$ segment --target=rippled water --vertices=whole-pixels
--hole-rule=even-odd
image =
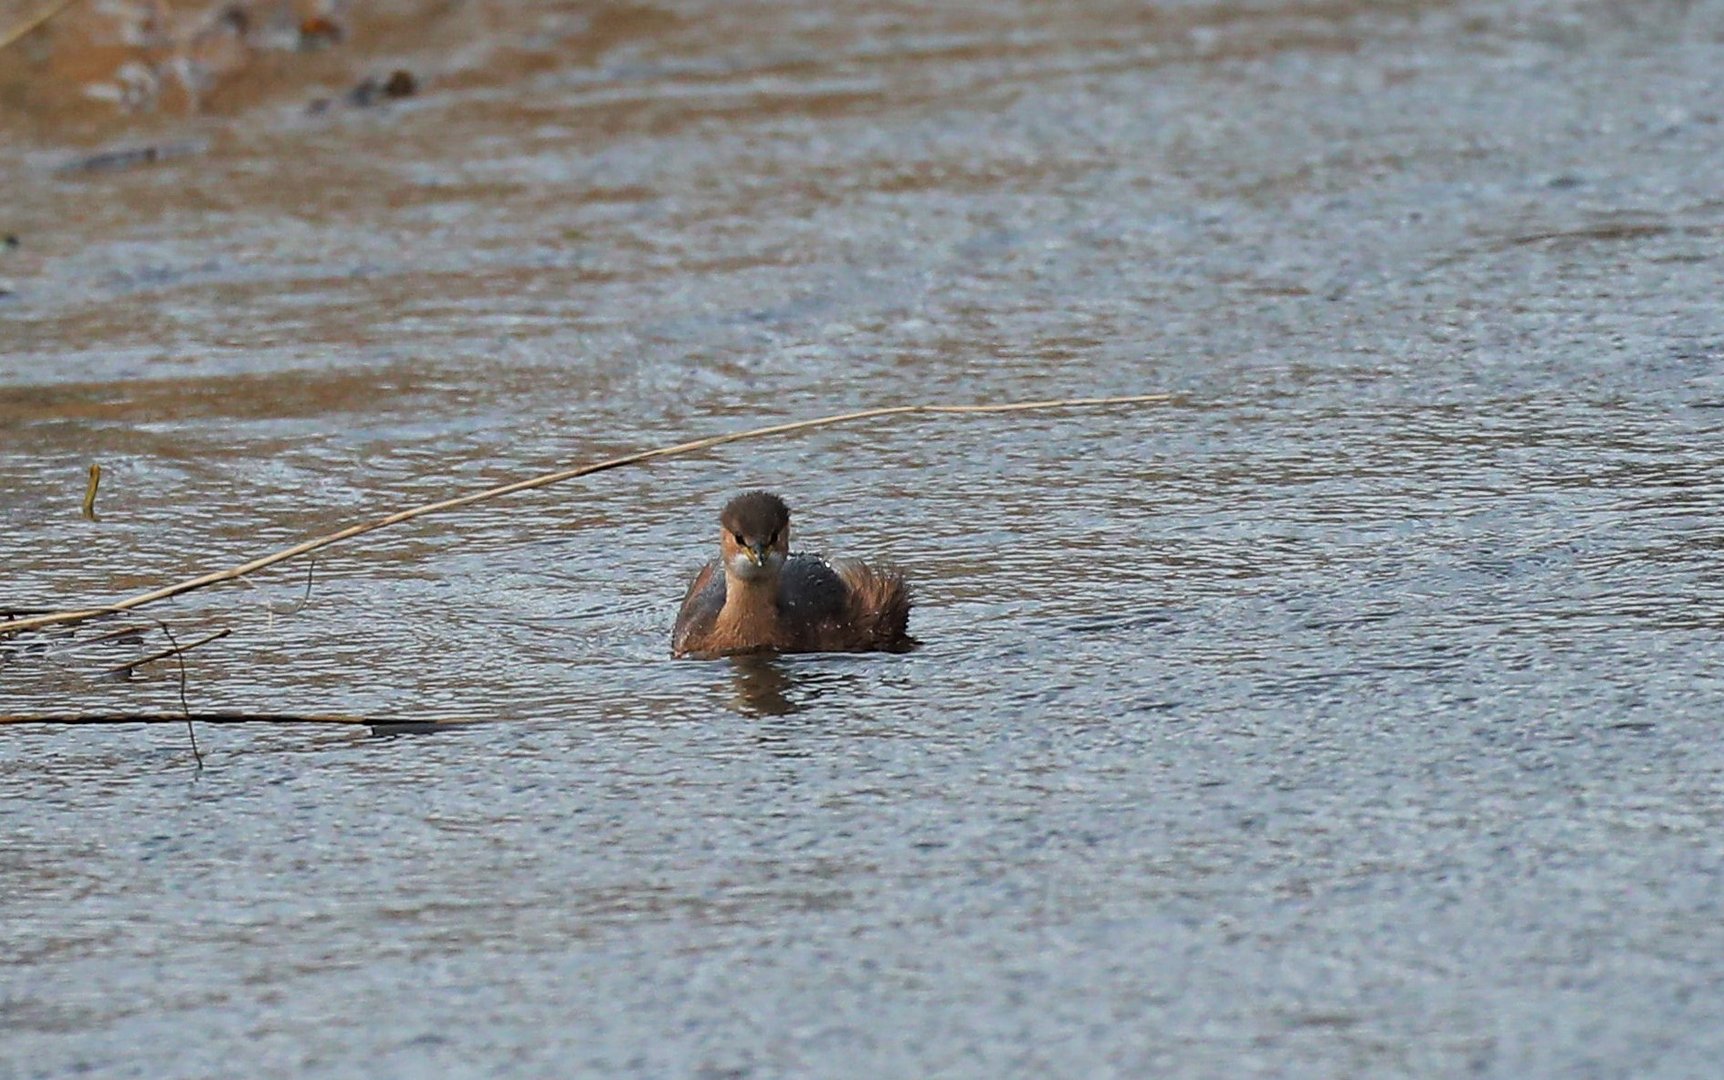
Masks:
[[[432,31],[410,60],[427,92],[383,109],[307,116],[298,98],[162,126],[200,151],[130,171],[57,172],[80,151],[39,139],[0,146],[1,228],[22,242],[0,258],[0,605],[102,602],[418,502],[650,445],[866,405],[1171,391],[1167,405],[1012,417],[909,418],[753,443],[575,482],[376,534],[322,557],[305,606],[303,565],[150,609],[182,637],[233,629],[186,658],[192,708],[481,720],[439,734],[374,737],[362,729],[204,727],[196,772],[181,727],[7,727],[0,741],[0,1075],[253,1075],[1709,1075],[1724,1052],[1724,758],[1717,727],[1724,668],[1724,317],[1720,317],[1724,91],[1717,2],[1620,3],[907,5],[833,11],[786,2],[645,9],[511,8],[457,53]],[[729,493],[759,484],[788,497],[801,547],[900,561],[918,585],[914,654],[670,662],[669,623]],[[176,711],[181,684],[164,663],[121,683],[98,675],[145,647],[50,640],[0,660],[0,713]],[[89,462],[107,470],[95,524],[77,515]]]

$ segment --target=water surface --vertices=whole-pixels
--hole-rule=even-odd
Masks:
[[[106,601],[412,504],[654,444],[869,405],[1171,391],[1168,405],[1000,418],[916,418],[810,433],[594,477],[376,534],[320,558],[305,606],[303,565],[149,609],[182,636],[234,630],[186,657],[192,708],[483,720],[438,735],[374,737],[362,729],[203,728],[198,772],[180,727],[10,727],[0,742],[0,1075],[217,1075],[1708,1076],[1724,1052],[1724,755],[1717,728],[1724,655],[1724,321],[1720,315],[1724,86],[1717,3],[1169,4],[825,6],[777,1],[639,9],[511,8],[483,26],[432,24],[379,59],[413,66],[426,92],[382,108],[307,115],[298,89],[150,129],[200,149],[144,168],[62,172],[85,148],[39,136],[0,146],[1,228],[22,242],[0,258],[0,602],[18,607]],[[917,582],[914,654],[671,663],[668,627],[729,493],[759,484],[793,503],[799,547],[897,560]],[[53,642],[0,661],[0,713],[175,711],[178,670],[156,663],[124,683],[99,676],[146,646]],[[89,462],[107,470],[96,523],[77,515]]]

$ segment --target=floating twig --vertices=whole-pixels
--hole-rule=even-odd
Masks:
[[[66,162],[55,169],[56,176],[69,177],[81,174],[109,172],[171,161],[200,153],[206,148],[206,144],[194,141],[128,147],[99,152]]]
[[[342,541],[425,516],[630,465],[697,452],[735,442],[890,416],[917,414],[983,414],[1163,402],[1173,399],[1168,393],[994,404],[962,405],[910,405],[879,407],[759,427],[619,456],[586,465],[560,470],[465,495],[417,506],[306,541],[230,568],[212,572],[99,607],[57,612],[0,622],[0,636],[52,625],[79,622],[114,612],[124,611],[245,576]]]

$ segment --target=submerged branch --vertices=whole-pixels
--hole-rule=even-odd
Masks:
[[[141,643],[142,635],[152,629],[154,625],[147,623],[125,625],[119,628],[93,637],[82,639],[72,639],[58,651],[69,652],[92,645],[110,643],[123,643],[132,644]],[[129,642],[125,639],[136,639]]]
[[[0,714],[0,726],[33,724],[82,725],[179,724],[190,722],[206,724],[328,724],[352,726],[390,726],[390,722],[365,717],[336,714],[275,714],[215,711],[192,713],[132,713]],[[399,723],[417,725],[450,725],[472,721],[434,721],[404,721]]]
[[[115,675],[123,672],[129,674],[135,668],[155,661],[182,656],[193,649],[216,640],[226,637],[231,633],[231,629],[224,628],[183,645],[173,644],[169,648],[114,666],[103,674]]]

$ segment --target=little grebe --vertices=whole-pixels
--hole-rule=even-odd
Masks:
[[[895,568],[873,568],[850,558],[830,563],[819,556],[789,553],[789,509],[777,495],[756,490],[733,498],[721,511],[721,557],[702,569],[688,590],[673,631],[673,656],[711,657],[755,652],[902,651],[916,644],[906,631],[911,600],[903,574]]]

